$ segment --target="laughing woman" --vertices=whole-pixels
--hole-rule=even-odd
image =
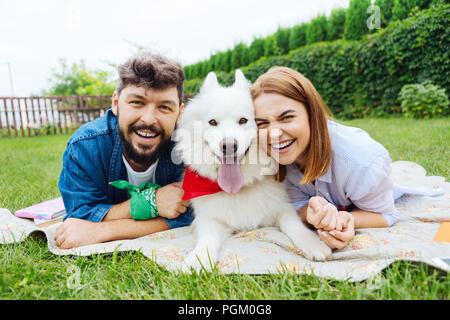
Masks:
[[[329,247],[340,249],[346,247],[358,228],[381,228],[390,226],[395,223],[400,215],[394,204],[394,200],[402,195],[407,189],[394,185],[389,176],[391,171],[391,159],[387,150],[361,129],[342,125],[332,121],[331,113],[310,81],[296,71],[285,67],[273,67],[266,73],[260,76],[250,88],[255,107],[255,118],[258,128],[260,144],[281,165],[276,178],[285,183],[292,203],[303,221],[318,230],[319,236]]]

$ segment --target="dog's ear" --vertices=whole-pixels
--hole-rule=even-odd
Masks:
[[[250,83],[245,77],[243,73],[240,69],[236,69],[235,74],[235,81],[233,85],[234,86],[243,88],[248,89],[250,88]]]
[[[210,72],[205,79],[200,91],[206,91],[206,90],[219,87],[219,85],[216,74],[214,72]]]

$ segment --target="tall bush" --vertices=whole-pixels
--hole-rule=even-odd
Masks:
[[[401,105],[403,111],[407,117],[420,118],[430,118],[438,116],[447,116],[450,114],[449,109],[449,100],[444,90],[438,86],[434,85],[430,82],[425,82],[420,84],[412,84],[404,85],[400,91],[399,98]]]
[[[392,23],[387,27],[370,36],[358,41],[339,40],[332,42],[322,42],[302,47],[285,55],[261,59],[249,66],[241,69],[250,81],[255,81],[257,77],[275,65],[283,65],[297,70],[310,79],[332,111],[339,115],[346,110],[363,110],[365,114],[367,109],[376,114],[394,113],[400,107],[399,93],[404,85],[412,83],[421,83],[428,80],[450,92],[450,26],[450,5],[441,5],[421,12],[408,19]],[[223,77],[225,84],[232,84],[232,73],[228,73],[229,77]]]
[[[395,2],[392,11],[392,20],[394,21],[398,20],[402,20],[408,17],[411,12],[416,8],[419,10],[427,8],[431,7],[430,6],[433,2],[437,3],[439,1],[427,0],[395,0]]]
[[[387,26],[391,20],[392,16],[392,12],[395,2],[395,0],[376,0],[374,4],[380,8],[381,27],[383,27],[383,28]]]
[[[344,34],[345,39],[350,40],[356,40],[361,39],[363,35],[367,34],[369,30],[367,26],[367,21],[368,17],[367,10],[370,5],[371,7],[371,0],[351,0],[348,9],[346,10],[346,14]]]
[[[248,54],[250,63],[256,61],[260,58],[264,56],[264,39],[262,38],[255,38],[252,42],[249,47],[249,52]]]
[[[346,10],[342,8],[337,8],[332,10],[330,16],[328,20],[327,29],[327,40],[330,41],[336,40],[344,37],[344,32],[345,23],[346,15]]]
[[[276,42],[274,36],[269,36],[265,38],[264,49],[264,55],[265,57],[269,57],[275,55],[277,50],[276,49]]]
[[[324,41],[327,39],[327,19],[325,15],[320,15],[313,19],[312,19],[308,26],[306,34],[306,44],[312,44],[317,42]]]
[[[292,50],[299,48],[302,46],[306,45],[306,34],[308,26],[307,22],[302,24],[298,25],[297,25],[292,28],[290,34],[289,45],[289,49]]]
[[[274,35],[277,49],[277,54],[287,54],[289,51],[289,47],[290,29],[288,28],[278,28]]]

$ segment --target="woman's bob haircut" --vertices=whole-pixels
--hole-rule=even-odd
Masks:
[[[308,184],[327,173],[332,160],[332,147],[327,124],[327,120],[333,118],[332,114],[310,81],[300,73],[290,68],[277,66],[271,68],[264,74],[259,77],[251,87],[251,94],[253,101],[262,94],[267,93],[275,93],[297,101],[303,104],[307,111],[310,128],[310,141],[304,153],[306,159],[306,164],[304,168],[300,168],[304,175],[301,184]],[[285,167],[281,165],[276,176],[278,181],[283,181],[286,173]]]

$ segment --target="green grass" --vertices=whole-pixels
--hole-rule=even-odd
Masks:
[[[0,246],[0,299],[7,299],[421,299],[449,299],[450,275],[422,263],[399,261],[386,268],[375,280],[352,283],[303,275],[284,273],[273,275],[223,275],[217,272],[188,275],[177,275],[162,268],[139,252],[128,252],[108,254],[98,254],[86,257],[55,256],[48,250],[45,239],[41,237],[30,237],[21,243]],[[62,155],[69,135],[58,136],[0,139],[0,207],[5,207],[12,211],[58,196],[57,182],[61,168]],[[450,119],[424,120],[395,119],[365,119],[342,122],[348,125],[362,127],[390,151],[393,160],[410,160],[418,163],[426,169],[429,175],[440,175],[448,179],[450,175],[449,157]],[[79,270],[80,286],[70,286],[74,271]]]

